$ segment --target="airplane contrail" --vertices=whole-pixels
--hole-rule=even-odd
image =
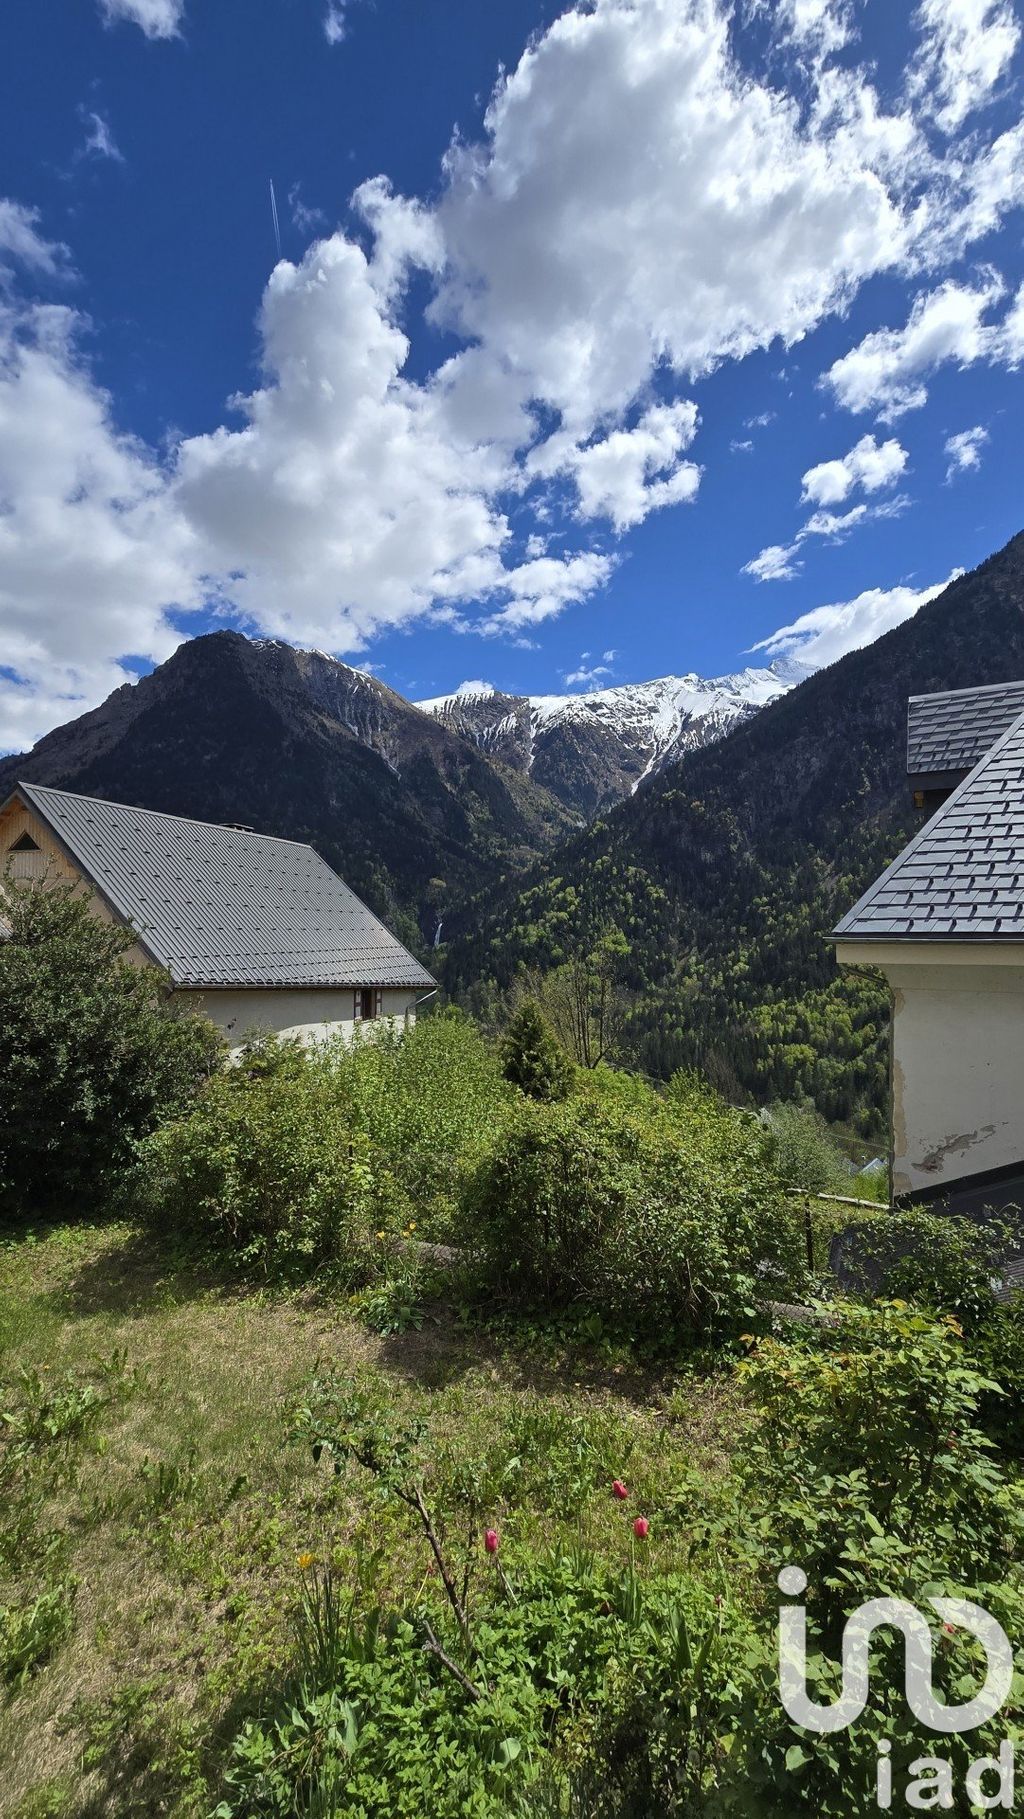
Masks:
[[[270,194],[273,224],[278,260],[282,257],[281,240],[278,213],[273,179],[270,178]]]

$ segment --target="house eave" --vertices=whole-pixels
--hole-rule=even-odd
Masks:
[[[890,966],[924,966],[947,965],[961,967],[1024,967],[1024,941],[1016,937],[993,941],[967,938],[957,940],[941,939],[845,938],[839,934],[831,937],[835,947],[837,961],[842,965],[879,967],[884,970]]]

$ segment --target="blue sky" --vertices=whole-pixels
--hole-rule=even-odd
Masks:
[[[336,651],[412,696],[440,694],[469,676],[535,694],[693,669],[712,675],[786,654],[824,663],[907,615],[957,568],[973,565],[1023,526],[1024,277],[1020,22],[1013,0],[605,0],[580,9],[498,0],[33,0],[0,21],[0,748],[19,748],[167,655],[181,638],[222,624]],[[273,178],[281,227],[279,262],[269,203]]]

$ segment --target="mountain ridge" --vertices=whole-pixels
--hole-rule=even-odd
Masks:
[[[713,741],[811,673],[803,665],[781,662],[765,668],[750,668],[719,678],[704,678],[693,672],[563,695],[520,695],[465,685],[448,695],[417,701],[416,705],[496,758],[534,778],[571,810],[591,820],[688,752]]]

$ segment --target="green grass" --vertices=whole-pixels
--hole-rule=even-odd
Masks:
[[[308,1549],[378,1601],[436,1598],[424,1544],[399,1505],[382,1502],[356,1467],[338,1477],[288,1440],[290,1410],[318,1366],[384,1389],[396,1413],[424,1417],[437,1441],[437,1474],[453,1460],[497,1455],[521,1461],[498,1511],[506,1554],[581,1540],[610,1562],[624,1559],[628,1524],[606,1488],[613,1476],[626,1476],[633,1494],[627,1512],[650,1515],[652,1561],[666,1571],[683,1562],[726,1465],[736,1421],[736,1392],[728,1373],[692,1384],[680,1374],[646,1373],[632,1358],[535,1333],[526,1346],[470,1327],[441,1302],[428,1309],[419,1329],[375,1336],[343,1300],[243,1290],[201,1270],[128,1226],[66,1224],[0,1246],[0,1367],[4,1410],[29,1395],[20,1372],[39,1372],[36,1400],[71,1372],[76,1385],[96,1385],[101,1404],[77,1438],[47,1439],[0,1510],[0,1542],[5,1543],[0,1603],[23,1612],[57,1578],[72,1585],[73,1625],[17,1683],[9,1680],[0,1704],[0,1807],[16,1819],[158,1812],[190,1819],[215,1806],[228,1743],[247,1713],[260,1709],[292,1664],[292,1618],[301,1587],[297,1556]],[[32,1522],[18,1530],[16,1516],[32,1482]],[[471,1558],[476,1540],[459,1535],[451,1543]]]

